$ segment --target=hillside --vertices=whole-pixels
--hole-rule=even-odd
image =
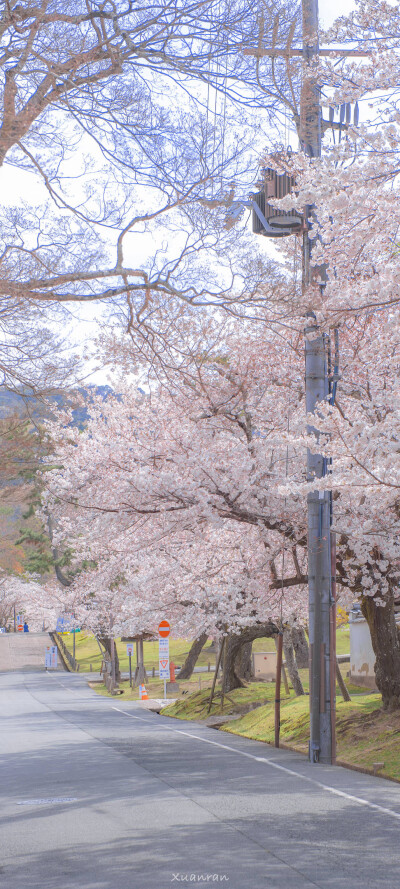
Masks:
[[[4,387],[0,387],[0,567],[10,572],[21,573],[25,569],[29,551],[29,544],[17,542],[21,535],[21,531],[36,533],[40,531],[40,523],[34,515],[24,519],[34,492],[33,479],[40,453],[45,454],[36,427],[60,409],[72,408],[73,424],[82,429],[88,417],[92,396],[100,396],[105,400],[112,391],[109,386],[90,386],[69,391],[56,391],[43,398],[21,389],[20,391],[10,391]]]

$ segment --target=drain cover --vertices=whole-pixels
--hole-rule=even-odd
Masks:
[[[61,797],[56,798],[48,798],[30,799],[21,801],[16,804],[19,805],[30,805],[28,806],[37,805],[45,805],[62,803],[66,803],[78,801],[77,798]]]

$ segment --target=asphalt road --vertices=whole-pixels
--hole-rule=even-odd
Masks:
[[[53,643],[48,633],[14,633],[0,634],[0,673],[4,671],[11,671],[20,670],[29,671],[38,670],[42,671],[44,666],[46,648],[52,646]],[[62,671],[63,667],[58,656],[59,669]]]
[[[157,716],[119,698],[105,699],[88,689],[84,676],[35,672],[0,674],[1,749],[0,884],[5,889],[161,889],[183,885],[221,885],[233,889],[395,889],[400,883],[399,833],[400,829],[400,785],[339,768],[308,764],[300,755],[222,733],[202,726]]]

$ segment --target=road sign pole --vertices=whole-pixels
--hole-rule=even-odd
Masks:
[[[166,698],[166,683],[169,678],[169,644],[170,624],[166,619],[160,622],[158,629],[159,637],[159,678],[164,680],[164,701]]]
[[[129,680],[130,688],[132,688],[132,656],[130,652],[129,654]]]

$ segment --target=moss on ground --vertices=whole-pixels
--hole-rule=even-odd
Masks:
[[[356,701],[347,702],[337,701],[336,733],[337,737],[337,758],[339,762],[373,771],[375,763],[384,763],[384,767],[378,771],[380,775],[400,780],[400,712],[390,713],[382,710],[381,698],[377,695],[366,695]],[[308,752],[309,730],[309,716],[308,699],[298,698],[282,702],[280,738],[282,742],[304,753]],[[223,731],[274,744],[274,707],[268,704],[225,725]]]

